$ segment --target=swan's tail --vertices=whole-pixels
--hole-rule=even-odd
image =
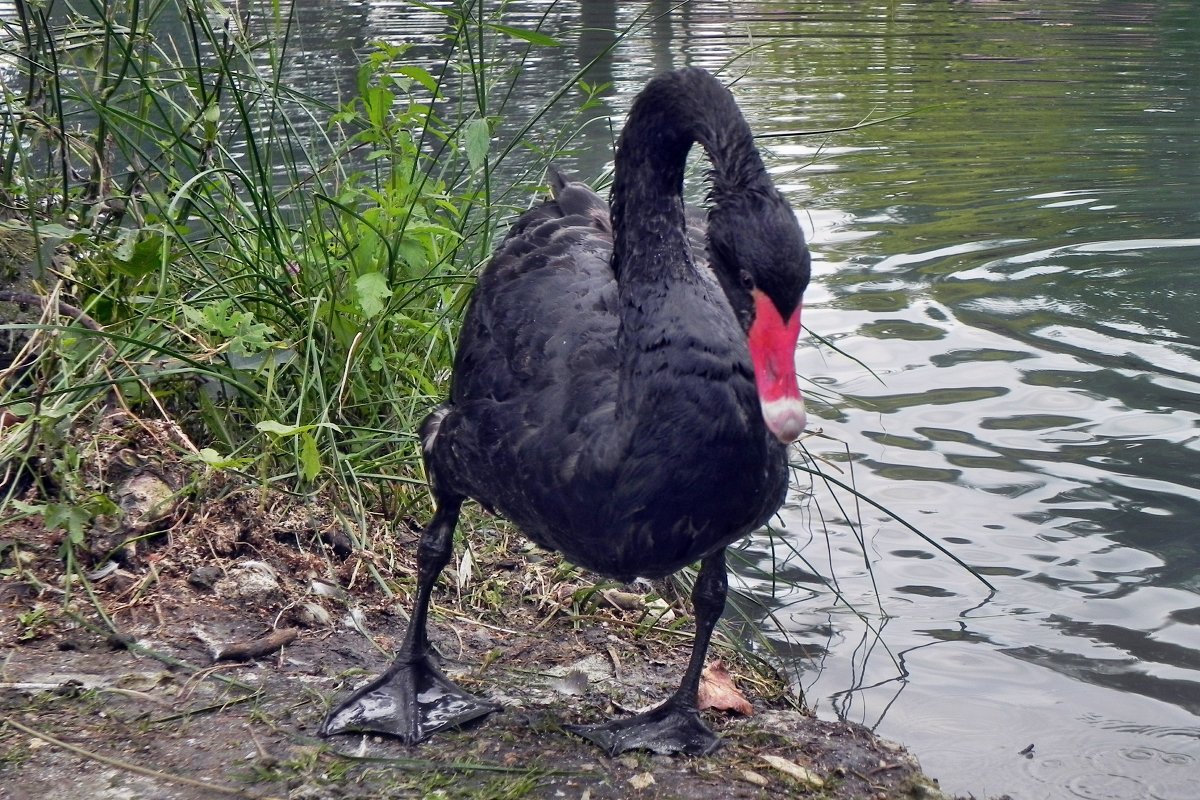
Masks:
[[[602,229],[611,231],[610,213],[609,204],[587,184],[571,176],[554,165],[549,165],[547,175],[553,199],[557,204],[563,216],[579,215],[594,220]]]

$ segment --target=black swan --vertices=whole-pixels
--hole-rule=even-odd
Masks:
[[[665,576],[699,559],[702,565],[693,591],[697,629],[691,659],[677,692],[653,710],[600,725],[567,728],[614,754],[639,747],[664,753],[706,754],[720,743],[696,710],[699,680],[713,628],[724,608],[727,588],[725,547],[766,522],[784,500],[787,481],[786,447],[804,431],[805,417],[792,360],[800,327],[801,299],[809,279],[809,254],[795,216],[766,173],[745,121],[728,89],[702,69],[690,68],[658,76],[637,96],[618,144],[611,208],[592,190],[551,170],[553,199],[521,215],[482,273],[464,321],[448,400],[422,426],[423,453],[437,510],[418,544],[418,593],[405,639],[388,671],[328,713],[321,735],[360,731],[388,733],[409,744],[499,709],[461,690],[437,668],[426,631],[427,608],[435,581],[448,560],[460,506],[469,497],[513,521],[532,540],[583,567],[620,579]],[[712,166],[709,213],[686,210],[681,195],[687,154],[695,141],[704,146]]]

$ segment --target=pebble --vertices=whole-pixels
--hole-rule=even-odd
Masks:
[[[258,561],[245,561],[231,568],[227,574],[215,582],[213,589],[220,596],[228,599],[246,602],[268,603],[278,599],[283,592],[276,571],[266,563]]]
[[[740,778],[746,782],[759,787],[767,787],[769,783],[768,779],[762,775],[749,769],[744,769],[740,771]]]
[[[214,585],[222,576],[222,572],[220,568],[210,565],[197,567],[187,578],[189,583],[197,587],[205,589],[212,589]]]
[[[767,763],[804,786],[818,790],[824,786],[824,780],[815,773],[807,768],[779,756],[767,754],[759,756]]]
[[[632,776],[628,781],[636,790],[643,790],[655,784],[655,779],[651,773],[647,772]]]

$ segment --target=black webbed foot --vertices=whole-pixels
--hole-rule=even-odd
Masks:
[[[373,732],[394,736],[406,744],[414,744],[445,728],[460,726],[502,708],[498,705],[469,694],[447,678],[428,656],[407,657],[402,655],[378,678],[355,692],[326,716],[318,735],[325,736],[354,732]]]
[[[712,754],[722,742],[704,723],[695,709],[685,707],[672,698],[657,707],[634,716],[596,725],[568,725],[565,729],[591,741],[614,756],[626,751],[637,749],[649,750],[661,754],[682,754],[696,756]]]

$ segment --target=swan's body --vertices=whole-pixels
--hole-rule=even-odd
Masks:
[[[668,73],[652,81],[635,102],[618,148],[612,208],[585,186],[552,173],[553,199],[521,216],[482,274],[463,326],[449,400],[430,415],[422,429],[425,457],[438,510],[421,540],[420,589],[408,637],[390,671],[329,715],[324,731],[378,730],[415,742],[435,729],[483,715],[496,707],[460,692],[431,664],[424,615],[433,583],[446,561],[461,502],[470,497],[503,514],[537,543],[602,574],[620,578],[664,576],[700,559],[703,563],[695,594],[698,632],[692,662],[677,694],[653,712],[579,731],[613,752],[640,746],[662,751],[709,752],[718,742],[697,717],[694,697],[711,631],[725,603],[724,547],[764,523],[782,503],[786,486],[786,445],[804,429],[804,415],[792,365],[802,294],[808,280],[808,255],[794,215],[764,172],[746,124],[727,90],[701,69]],[[685,157],[694,140],[704,145],[713,164],[712,211],[688,226],[681,194]],[[416,697],[431,690],[442,699],[434,709]]]

